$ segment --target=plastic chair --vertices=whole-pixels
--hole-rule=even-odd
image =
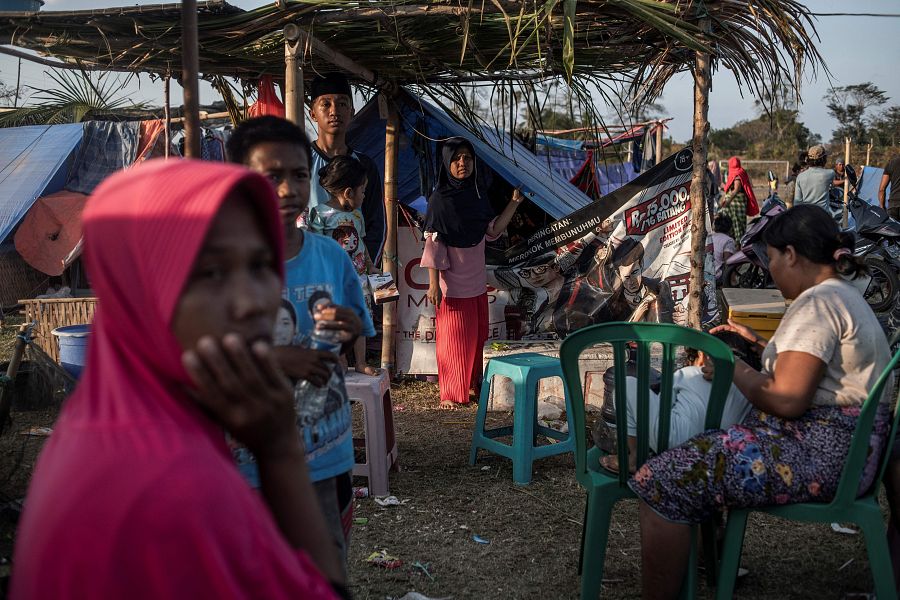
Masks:
[[[389,496],[388,470],[398,470],[398,449],[394,430],[390,389],[387,369],[383,369],[378,376],[370,376],[348,371],[344,376],[349,400],[362,402],[364,421],[364,439],[354,438],[354,447],[365,445],[366,463],[354,463],[353,476],[367,476],[371,496]]]
[[[892,450],[900,415],[900,410],[895,412],[877,476],[870,489],[861,496],[856,497],[868,452],[870,437],[880,398],[892,371],[900,360],[899,350],[871,390],[861,410],[835,497],[830,503],[803,503],[746,509],[729,510],[718,579],[716,599],[728,599],[732,598],[747,519],[751,511],[760,511],[790,520],[809,522],[852,522],[860,527],[864,535],[877,598],[882,600],[897,599],[893,570],[886,538],[886,528],[877,498],[879,489]]]
[[[537,387],[540,379],[563,376],[558,359],[535,353],[521,353],[491,359],[488,365],[481,392],[470,454],[470,465],[475,465],[479,447],[511,459],[513,463],[513,479],[516,484],[525,485],[531,482],[533,461],[553,455],[574,451],[575,445],[571,415],[573,411],[568,394],[566,394],[566,410],[569,428],[568,434],[540,425],[537,421]],[[484,430],[492,379],[496,374],[512,379],[515,389],[514,425]],[[536,444],[538,434],[558,441],[558,443],[540,446]],[[499,442],[495,438],[509,435],[513,437],[512,446]]]
[[[650,344],[662,344],[662,363],[657,448],[660,452],[668,448],[673,390],[673,376],[676,369],[675,356],[676,348],[682,346],[694,348],[703,352],[714,361],[715,372],[704,426],[709,429],[719,427],[733,374],[734,362],[732,351],[721,341],[700,331],[670,324],[637,323],[609,323],[591,326],[575,332],[564,340],[559,351],[568,395],[574,408],[571,426],[576,434],[576,475],[579,482],[587,491],[586,513],[582,538],[580,569],[582,580],[581,598],[593,600],[598,597],[601,587],[611,514],[616,501],[636,496],[628,486],[628,434],[625,425],[627,344],[637,342],[637,467],[642,466],[650,454],[649,441]],[[614,398],[619,425],[616,429],[617,452],[620,468],[617,475],[603,469],[599,461],[603,453],[598,447],[586,448],[585,416],[578,358],[587,347],[608,342],[613,347],[615,387]],[[687,575],[682,590],[682,596],[693,597],[696,589],[696,544],[692,543]],[[713,535],[706,535],[706,552],[714,552]]]

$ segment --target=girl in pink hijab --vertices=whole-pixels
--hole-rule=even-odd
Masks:
[[[262,177],[236,166],[194,161],[154,161],[113,176],[98,187],[83,213],[85,260],[98,301],[86,368],[76,391],[68,400],[35,469],[16,542],[11,597],[25,599],[108,598],[148,599],[241,598],[333,598],[344,593],[340,578],[337,558],[327,538],[294,423],[290,385],[276,368],[269,345],[280,300],[282,269],[282,230],[271,185]],[[259,462],[263,495],[251,491],[232,463],[223,430],[252,449]]]
[[[728,168],[728,178],[724,188],[725,194],[722,198],[719,211],[729,216],[732,222],[732,237],[739,242],[746,230],[747,217],[758,215],[759,209],[748,173],[741,166],[740,158],[734,156],[729,159]]]

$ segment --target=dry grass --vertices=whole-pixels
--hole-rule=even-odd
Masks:
[[[23,322],[23,317],[16,315],[6,315],[3,326],[0,329],[0,362],[8,361],[11,357],[15,341],[18,328]]]
[[[585,494],[573,477],[574,461],[571,456],[553,457],[536,463],[533,482],[527,487],[513,486],[510,461],[482,452],[476,468],[467,463],[475,413],[473,408],[449,412],[437,411],[437,386],[410,380],[393,387],[395,418],[402,472],[391,474],[391,493],[407,503],[382,509],[371,498],[356,501],[355,517],[368,518],[368,524],[353,526],[350,558],[354,597],[360,600],[400,597],[413,589],[430,597],[539,599],[576,598],[579,591],[577,561]],[[772,599],[791,598],[836,598],[872,590],[863,539],[833,533],[828,526],[792,524],[756,515],[748,527],[744,564],[753,572],[738,588],[736,598]],[[640,563],[635,501],[622,502],[614,515],[607,560],[605,598],[636,598],[640,596]],[[23,495],[37,453],[44,439],[9,433],[0,438],[0,504]],[[13,413],[15,429],[51,425],[56,412],[47,410]],[[386,549],[404,561],[402,568],[386,570],[365,563],[366,557],[375,549]],[[0,511],[0,556],[11,555],[14,527],[10,511]],[[13,328],[5,327],[0,334],[0,353],[8,357]],[[476,534],[491,542],[487,545],[477,544],[472,538]],[[413,566],[418,562],[430,573]]]
[[[574,460],[568,455],[538,461],[531,485],[519,488],[513,485],[510,461],[482,453],[476,467],[468,467],[469,446],[475,413],[472,408],[449,413],[437,411],[437,386],[420,382],[408,382],[394,387],[395,420],[400,447],[401,472],[391,474],[391,493],[407,503],[382,509],[370,499],[357,500],[354,516],[368,518],[368,524],[354,526],[350,555],[354,597],[361,600],[400,597],[413,590],[430,597],[539,599],[576,598],[580,590],[577,571],[584,493],[573,477]],[[744,564],[753,572],[738,588],[736,598],[843,598],[846,594],[870,591],[872,586],[862,537],[834,534],[827,525],[794,524],[756,514],[748,528]],[[614,515],[607,557],[605,598],[636,598],[640,596],[640,564],[636,501],[621,502]],[[392,572],[366,563],[365,558],[375,549],[386,549],[405,563]],[[473,533],[491,541],[487,546],[472,541]],[[418,562],[426,566],[433,580],[413,564]]]

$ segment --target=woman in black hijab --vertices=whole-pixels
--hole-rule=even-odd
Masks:
[[[488,335],[488,308],[484,240],[494,240],[503,233],[524,197],[518,190],[499,216],[495,216],[483,185],[479,186],[473,145],[463,138],[455,137],[444,141],[437,186],[430,197],[425,222],[425,248],[420,265],[429,269],[429,287],[426,298],[436,307],[436,349],[440,394],[440,409],[451,409],[470,402],[470,388],[480,388],[482,374],[482,350]]]

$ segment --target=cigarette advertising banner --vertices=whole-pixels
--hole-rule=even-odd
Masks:
[[[525,240],[509,248],[489,247],[487,272],[491,340],[531,340],[562,339],[571,332],[588,325],[611,321],[640,321],[686,323],[690,272],[691,237],[690,233],[692,152],[685,148],[611,194],[535,232]],[[436,374],[434,307],[427,302],[428,272],[418,266],[424,246],[421,232],[415,227],[400,227],[398,238],[400,264],[399,337],[397,347],[397,369],[410,374]],[[705,283],[705,319],[716,317],[712,249],[708,243]]]

